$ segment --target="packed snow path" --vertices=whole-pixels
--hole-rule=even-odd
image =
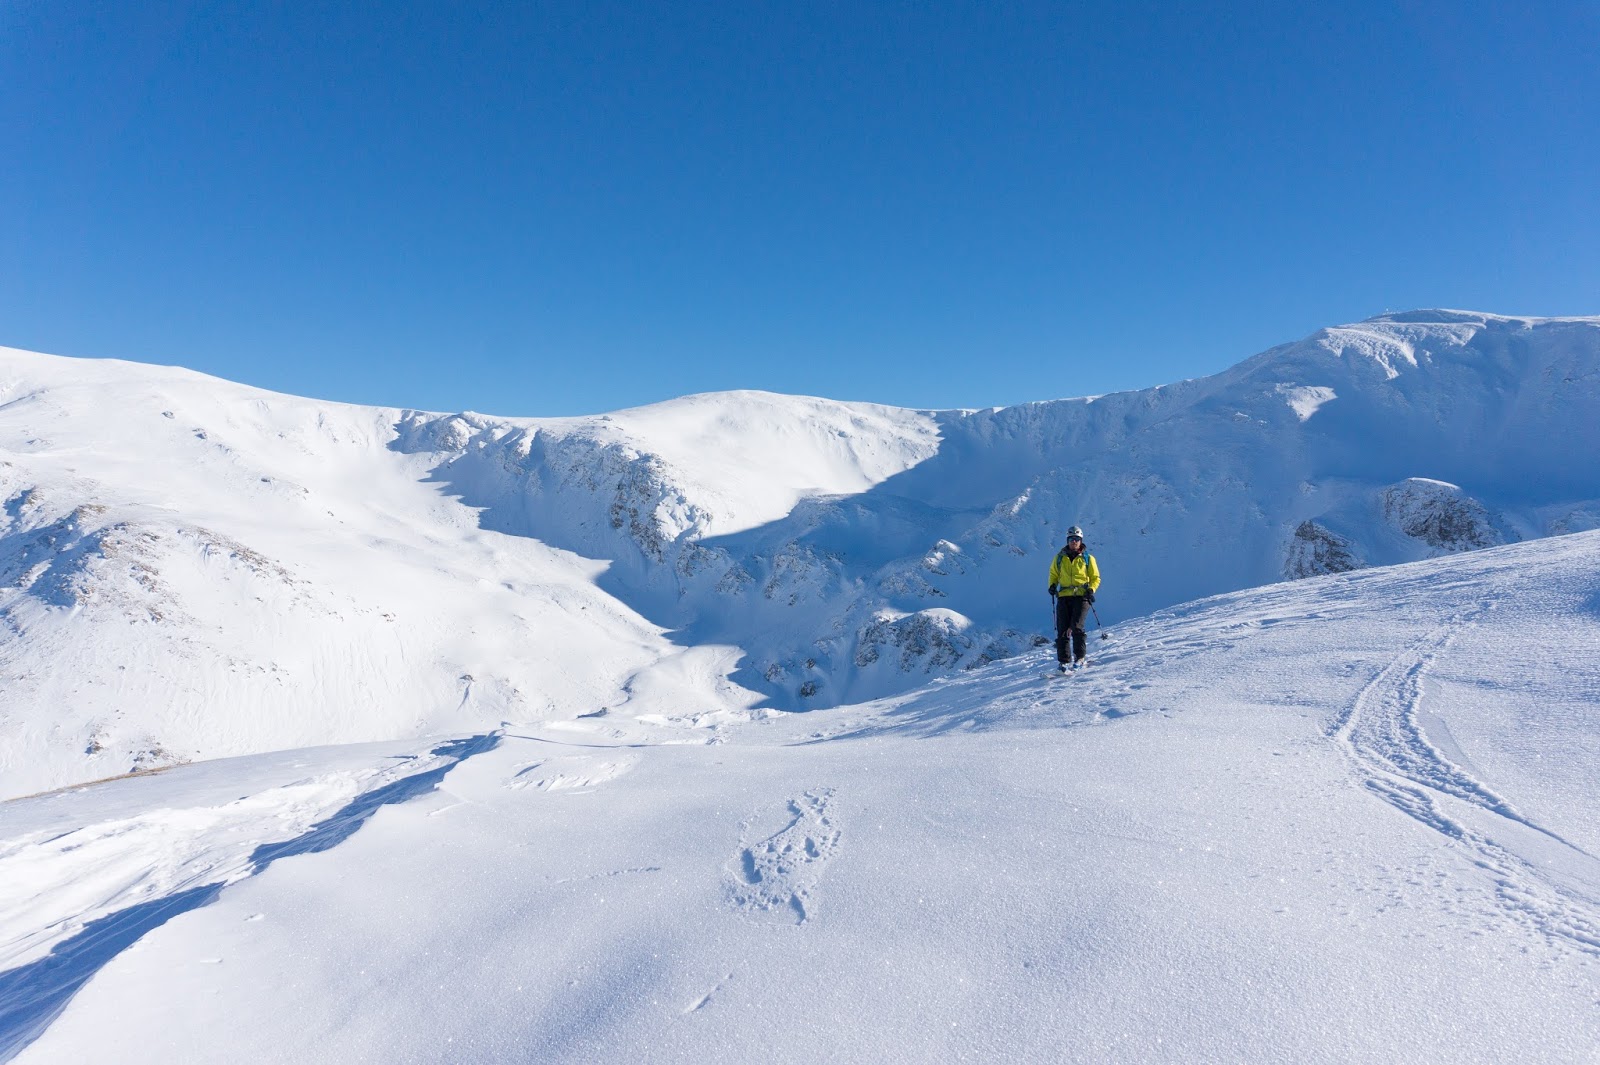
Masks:
[[[109,914],[162,912],[135,943],[116,939],[72,993],[0,1031],[16,1061],[997,1061],[1592,1062],[1600,1042],[1600,793],[1600,534],[1585,534],[1209,599],[1118,626],[1082,675],[1045,680],[1046,655],[997,664],[882,703],[694,727],[667,705],[561,723],[503,726],[491,743],[318,749],[206,764],[0,805],[1,975],[7,1017],[47,988],[31,977]],[[341,810],[362,809],[349,831],[303,846]]]

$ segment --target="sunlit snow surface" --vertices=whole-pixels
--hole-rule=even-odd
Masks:
[[[1600,1032],[1600,533],[1585,533],[1215,597],[1113,627],[1084,674],[1056,679],[1036,652],[887,700],[800,715],[747,713],[692,720],[664,685],[653,709],[396,744],[318,748],[188,766],[0,805],[0,1048],[20,1062],[656,1062],[975,1061],[1594,1062]]]

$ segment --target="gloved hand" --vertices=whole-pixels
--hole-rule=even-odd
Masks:
[[[1094,589],[1086,589],[1085,595],[1088,603],[1092,605],[1095,602],[1096,596]]]
[[[1053,598],[1057,596],[1058,592],[1057,585],[1051,584],[1048,589],[1049,595]]]

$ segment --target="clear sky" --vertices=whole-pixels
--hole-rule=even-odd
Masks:
[[[1383,311],[1442,306],[1541,316],[1600,312],[1600,4],[1439,2],[1279,4],[1021,2],[372,2],[0,0],[0,343],[50,352],[178,364],[287,392],[356,402],[513,415],[586,414],[707,390],[755,388],[920,407],[986,406],[1142,387],[1215,372],[1271,345]]]

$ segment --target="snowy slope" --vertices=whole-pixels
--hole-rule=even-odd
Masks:
[[[0,539],[0,671],[7,695],[0,716],[0,794],[10,795],[175,762],[315,744],[366,741],[622,708],[647,693],[686,694],[693,713],[736,714],[758,698],[729,680],[738,650],[676,641],[595,584],[618,555],[614,546],[732,531],[780,518],[804,495],[856,493],[932,454],[937,438],[929,417],[888,408],[752,394],[703,397],[592,419],[508,422],[332,404],[264,392],[180,370],[0,350],[0,495],[7,503]],[[524,445],[522,466],[471,470],[477,485],[465,485],[448,457],[468,441]]]
[[[1146,391],[993,410],[930,412],[747,392],[698,396],[593,418],[513,419],[354,407],[276,395],[179,370],[0,351],[0,684],[0,796],[147,767],[314,744],[377,741],[595,714],[648,715],[664,700],[709,723],[749,716],[754,705],[809,709],[903,692],[932,678],[1029,651],[1051,626],[1042,576],[1068,522],[1084,524],[1106,575],[1099,612],[1107,624],[1202,595],[1600,526],[1600,319],[1523,319],[1436,310],[1327,330],[1209,378]]]
[[[480,528],[476,515],[425,482],[428,463],[393,450],[401,412],[342,406],[274,395],[182,371],[4,352],[0,374],[0,494],[5,497],[0,673],[5,684],[0,767],[6,794],[196,758],[486,726],[622,702],[626,680],[651,663],[692,655],[593,585],[604,564]]]
[[[880,702],[697,729],[667,721],[683,706],[661,698],[656,721],[613,714],[446,740],[297,751],[210,763],[0,805],[0,1056],[21,1062],[221,1060],[247,1062],[953,1061],[1593,1062],[1600,1035],[1600,533],[1589,532],[1298,581],[1185,604],[1116,626],[1083,676],[1049,678],[1042,651],[962,673]]]

